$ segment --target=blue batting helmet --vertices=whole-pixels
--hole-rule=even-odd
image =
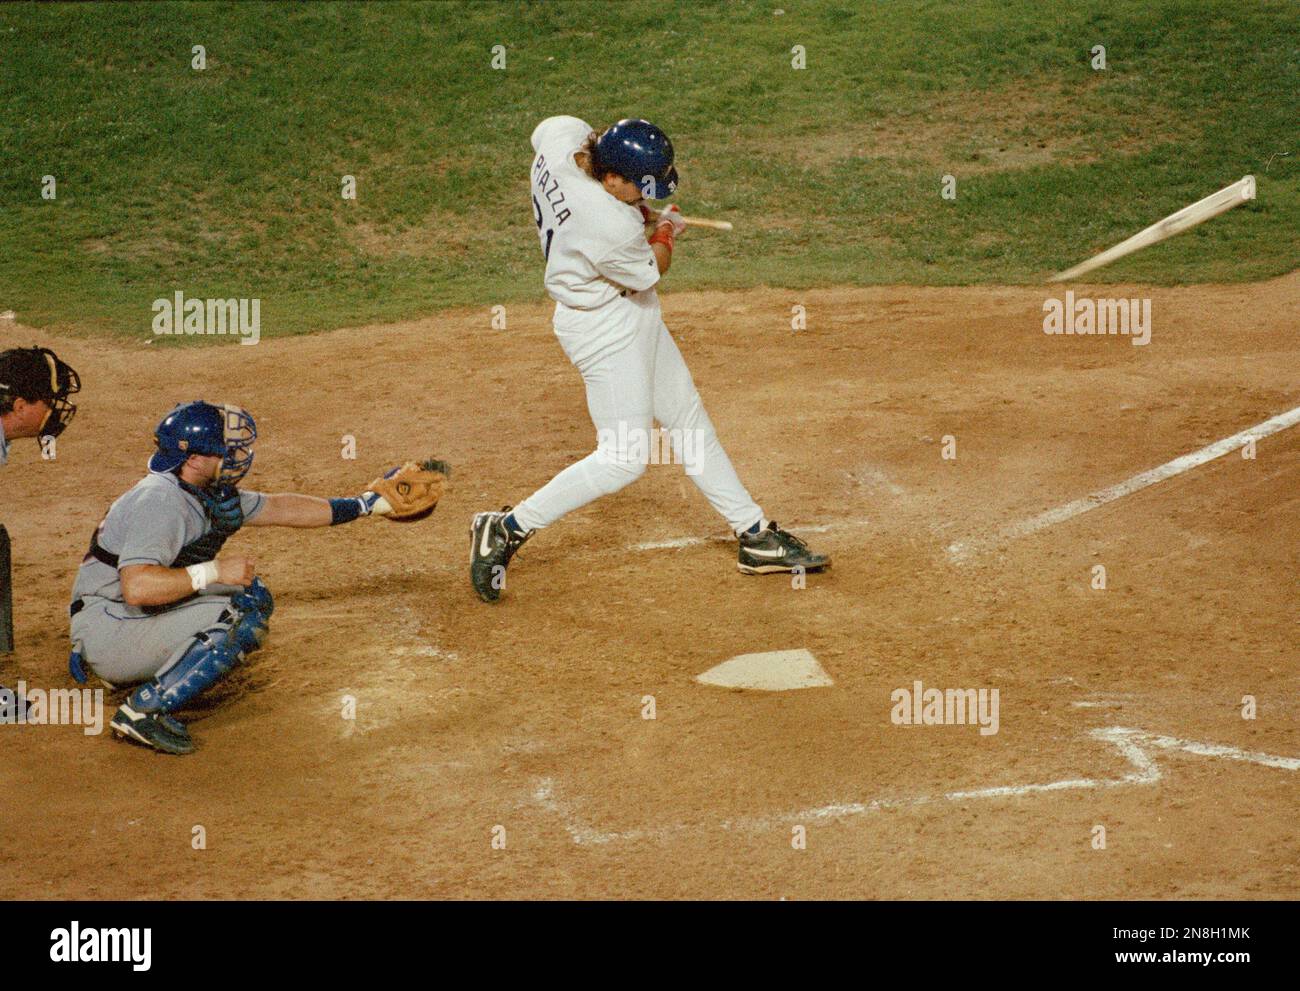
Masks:
[[[597,138],[595,147],[596,157],[600,164],[641,187],[645,198],[659,200],[669,198],[677,190],[678,174],[673,165],[674,153],[671,142],[661,129],[644,119],[624,119],[609,128]]]
[[[157,449],[149,460],[149,471],[159,473],[175,471],[192,454],[223,457],[221,481],[233,485],[243,478],[251,467],[254,457],[252,448],[257,435],[255,421],[247,411],[233,405],[215,405],[201,400],[179,405],[161,421],[155,432]]]

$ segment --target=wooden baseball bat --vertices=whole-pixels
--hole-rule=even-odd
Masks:
[[[1247,175],[1240,180],[1170,215],[1114,246],[1050,278],[1050,282],[1067,281],[1191,228],[1244,202],[1255,198],[1256,191],[1254,175]]]
[[[685,215],[681,215],[682,221],[689,227],[697,227],[727,231],[733,230],[733,225],[730,221],[716,220]],[[662,211],[651,211],[654,216],[653,222],[657,222]]]
[[[733,230],[733,224],[728,221],[710,219],[683,215],[682,219],[688,227],[699,227],[727,231]]]

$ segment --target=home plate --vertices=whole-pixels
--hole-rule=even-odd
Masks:
[[[702,683],[723,687],[775,691],[831,686],[833,682],[809,650],[802,649],[744,654],[734,657],[697,676],[696,680]]]

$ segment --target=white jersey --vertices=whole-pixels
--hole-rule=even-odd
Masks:
[[[536,153],[531,172],[532,205],[546,264],[544,284],[549,295],[562,305],[581,310],[596,309],[618,297],[624,291],[641,292],[654,286],[659,278],[658,264],[645,236],[642,214],[636,207],[619,201],[578,167],[573,157],[593,130],[583,121],[573,116],[556,116],[539,123],[530,140]]]

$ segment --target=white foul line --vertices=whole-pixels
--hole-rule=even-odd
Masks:
[[[1000,528],[993,537],[952,543],[947,548],[949,556],[959,562],[968,558],[973,551],[999,542],[1029,535],[1213,460],[1243,446],[1253,439],[1258,440],[1300,423],[1300,406],[1242,431],[1116,484],[1059,507]]]
[[[1241,761],[1289,771],[1300,771],[1300,759],[1244,750],[1226,745],[1208,744],[1121,727],[1107,727],[1091,730],[1089,736],[1114,745],[1130,764],[1133,770],[1117,778],[1074,778],[1048,782],[990,787],[893,799],[877,799],[865,802],[833,803],[783,815],[722,821],[718,826],[725,830],[767,831],[783,823],[840,819],[888,809],[900,809],[945,802],[1016,797],[1061,791],[1155,784],[1164,778],[1149,750],[1155,748]],[[541,779],[531,797],[545,810],[561,817],[573,842],[578,845],[601,845],[615,841],[662,840],[673,834],[700,827],[684,823],[614,832],[601,831],[579,820],[571,805],[555,799],[552,779]]]

